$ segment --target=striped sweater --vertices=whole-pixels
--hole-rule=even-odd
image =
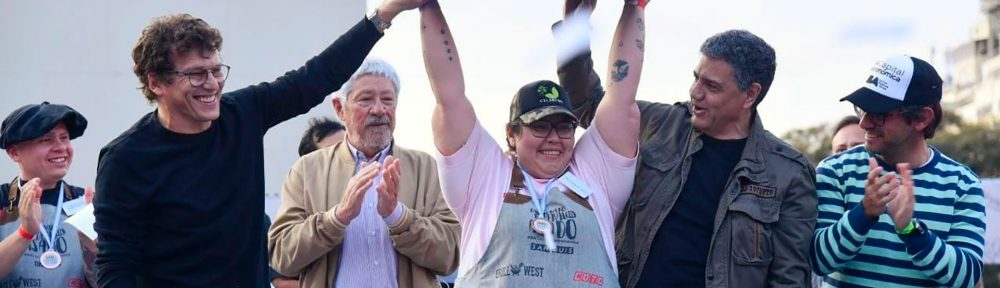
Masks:
[[[870,154],[862,145],[823,160],[817,168],[818,218],[811,258],[812,269],[824,278],[824,287],[972,287],[979,280],[982,270],[981,260],[984,248],[985,214],[983,190],[978,176],[967,167],[947,157],[932,147],[931,160],[923,166],[913,170],[915,201],[914,218],[925,225],[927,232],[919,236],[901,237],[896,233],[890,216],[884,213],[875,222],[867,218],[860,203],[863,198]],[[879,160],[879,164],[887,171],[895,171],[895,167]]]

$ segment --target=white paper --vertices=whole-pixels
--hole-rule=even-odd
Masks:
[[[64,202],[62,207],[67,216],[72,216],[79,212],[86,204],[84,197],[79,197],[79,198],[72,200]]]
[[[589,9],[578,9],[553,30],[555,40],[557,63],[561,66],[570,60],[590,50],[591,31],[590,20],[590,13]]]
[[[96,221],[93,204],[88,204],[79,211],[65,221],[65,223],[72,225],[80,232],[92,240],[97,239],[97,234],[94,229],[94,225]]]

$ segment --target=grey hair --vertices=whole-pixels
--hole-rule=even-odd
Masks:
[[[389,63],[382,59],[373,57],[365,60],[355,72],[341,87],[334,95],[344,100],[348,100],[348,95],[353,91],[355,81],[363,76],[370,75],[376,75],[385,77],[391,81],[395,89],[396,94],[398,98],[400,90],[400,79],[396,71]]]
[[[776,58],[774,49],[762,39],[747,30],[729,30],[714,35],[705,40],[700,49],[701,53],[706,57],[723,60],[733,67],[733,76],[740,90],[745,91],[755,82],[761,84],[761,90],[753,106],[754,110],[764,98],[772,84],[776,68]]]

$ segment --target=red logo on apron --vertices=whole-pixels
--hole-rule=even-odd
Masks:
[[[604,282],[604,278],[596,274],[578,271],[574,275],[574,281],[579,282],[586,283],[599,286],[603,286]]]

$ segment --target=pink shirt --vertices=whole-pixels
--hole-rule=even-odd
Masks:
[[[498,221],[504,193],[509,189],[513,162],[477,121],[465,145],[452,155],[446,156],[438,154],[438,166],[444,197],[462,225],[461,251],[458,278],[462,276],[477,263],[484,254]],[[614,152],[600,136],[595,126],[590,126],[576,144],[573,156],[569,164],[569,171],[586,184],[592,193],[587,200],[594,209],[600,228],[608,258],[617,273],[617,264],[614,247],[614,226],[631,193],[636,165],[636,159],[622,156]],[[529,181],[539,193],[543,190],[543,184],[537,180]],[[566,188],[562,183],[556,183],[555,187]]]

